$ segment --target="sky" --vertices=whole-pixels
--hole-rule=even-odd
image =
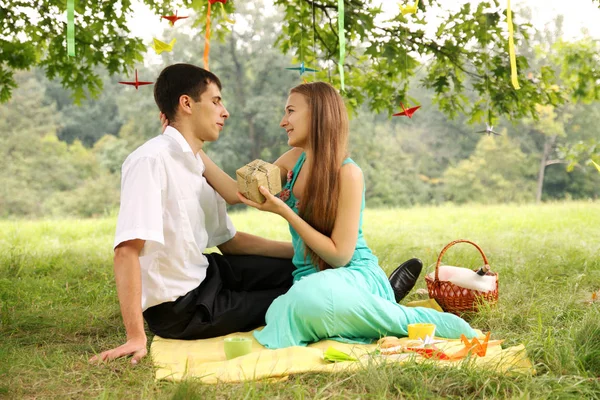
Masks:
[[[533,25],[541,29],[548,23],[552,21],[556,15],[562,14],[564,18],[564,38],[568,40],[574,40],[582,37],[582,28],[587,29],[592,37],[600,39],[600,7],[591,0],[511,0],[511,8],[516,11],[524,7],[532,8]],[[134,0],[133,8],[134,12],[129,24],[133,35],[141,37],[150,42],[154,36],[160,40],[163,29],[170,27],[166,22],[159,24],[149,24],[148,21],[158,17],[138,0]],[[382,4],[384,10],[395,13],[399,4],[404,3],[411,3],[415,0],[402,1],[396,0],[372,0],[373,3]],[[444,7],[457,9],[465,2],[478,3],[478,0],[441,0]],[[273,12],[272,0],[265,0],[265,10]],[[515,22],[519,23],[518,13],[514,17]],[[185,10],[179,10],[179,15],[185,15]],[[184,20],[182,26],[189,25],[188,21]],[[506,1],[500,0],[502,6]]]

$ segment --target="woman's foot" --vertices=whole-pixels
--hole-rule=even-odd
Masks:
[[[403,263],[390,275],[389,280],[394,292],[396,302],[400,302],[410,291],[414,286],[421,272],[423,265],[420,259],[414,258]]]

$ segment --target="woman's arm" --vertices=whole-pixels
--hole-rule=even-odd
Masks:
[[[295,165],[303,150],[300,148],[292,148],[280,156],[273,164],[280,168],[282,186],[286,184],[287,179],[287,175],[288,171],[293,170],[294,166]]]
[[[277,213],[288,221],[307,245],[329,264],[336,268],[346,265],[352,258],[358,237],[358,231],[363,188],[363,180],[362,171],[353,164],[347,164],[340,169],[340,190],[337,214],[331,238],[319,232],[302,219],[281,200],[269,194],[266,189],[261,188],[261,193],[268,199],[262,204],[254,203],[242,197],[240,200],[249,205],[262,210]]]
[[[237,195],[238,190],[237,181],[232,178],[213,162],[202,149],[199,154],[205,165],[205,170],[204,175],[209,183],[225,200],[229,205],[241,203]],[[293,148],[282,155],[273,163],[280,168],[282,184],[286,183],[287,171],[292,169],[301,153],[302,149]]]

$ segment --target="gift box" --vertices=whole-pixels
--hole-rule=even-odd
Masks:
[[[261,160],[257,159],[244,166],[236,171],[238,190],[247,198],[252,201],[259,203],[263,203],[266,199],[259,191],[259,187],[263,186],[268,189],[271,194],[275,195],[281,191],[281,179],[279,167]]]

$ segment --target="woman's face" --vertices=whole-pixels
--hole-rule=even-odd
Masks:
[[[280,126],[286,130],[288,137],[288,146],[304,148],[307,146],[310,126],[310,116],[309,105],[304,95],[297,93],[292,93],[288,98],[285,109],[285,113],[283,118],[280,123]]]

